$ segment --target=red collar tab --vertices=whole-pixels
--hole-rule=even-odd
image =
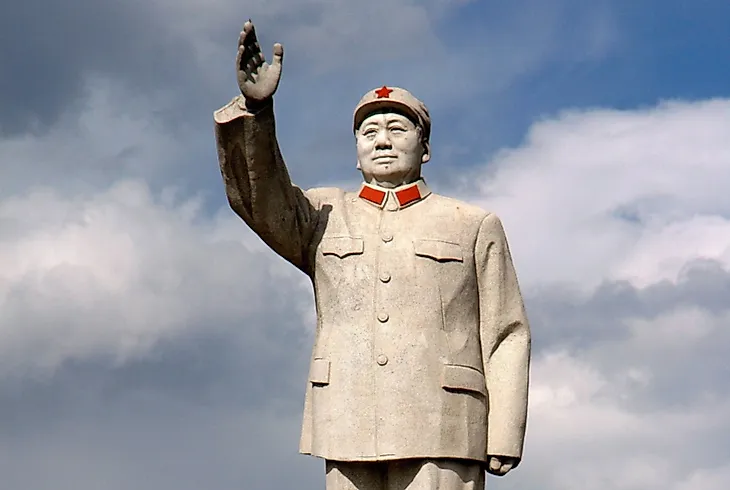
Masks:
[[[396,204],[399,210],[411,204],[419,201],[427,197],[431,192],[423,180],[420,180],[416,182],[396,189],[388,189],[373,185],[363,182],[358,193],[358,197],[375,205],[382,208],[385,204],[389,194]]]
[[[369,186],[363,186],[360,191],[359,196],[361,198],[368,201],[380,206],[382,205],[384,201],[386,196],[386,192]]]
[[[402,207],[407,205],[422,198],[420,191],[417,185],[413,183],[413,185],[404,189],[399,190],[395,191],[395,195],[397,199],[400,206]]]

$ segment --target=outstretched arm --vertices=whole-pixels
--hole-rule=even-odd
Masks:
[[[229,203],[234,211],[277,253],[304,271],[308,272],[308,247],[317,224],[319,203],[309,197],[300,189],[292,184],[276,138],[273,105],[273,95],[279,83],[284,47],[275,44],[272,64],[267,64],[257,41],[253,25],[249,20],[240,35],[236,66],[238,82],[242,94],[214,114],[216,140],[220,167]]]

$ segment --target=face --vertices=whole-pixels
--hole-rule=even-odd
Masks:
[[[421,165],[430,159],[428,145],[421,142],[421,131],[409,118],[399,113],[388,110],[374,112],[365,119],[356,133],[356,139],[358,159],[358,167],[361,171],[366,182],[388,187],[394,187],[416,181],[420,178]]]

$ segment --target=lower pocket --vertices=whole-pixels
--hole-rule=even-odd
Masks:
[[[320,359],[313,359],[310,367],[309,380],[313,385],[328,385],[330,380],[330,366],[331,364],[329,360],[318,358]]]
[[[476,369],[468,366],[454,365],[444,365],[442,373],[441,384],[442,388],[451,391],[466,391],[478,393],[486,397],[486,384],[484,375]]]

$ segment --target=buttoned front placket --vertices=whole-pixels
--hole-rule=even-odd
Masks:
[[[429,196],[430,192],[422,180],[394,190],[363,183],[356,196],[369,207],[368,214],[374,219],[368,227],[367,240],[371,245],[372,260],[367,283],[373,284],[370,318],[369,346],[371,350],[367,375],[373,391],[368,405],[372,411],[367,416],[375,418],[369,429],[376,459],[397,455],[402,440],[398,436],[398,427],[392,424],[393,413],[410,410],[409,397],[404,397],[399,379],[407,379],[417,367],[408,362],[408,350],[404,344],[409,342],[409,326],[409,308],[404,308],[410,301],[403,296],[415,293],[418,288],[413,282],[413,272],[409,267],[413,259],[412,238],[408,222],[414,218],[410,207]]]
[[[384,419],[389,416],[382,407],[385,400],[380,400],[381,397],[388,397],[388,393],[383,392],[384,379],[393,375],[393,353],[390,349],[394,333],[393,328],[398,321],[397,317],[398,313],[394,308],[392,289],[398,287],[397,279],[392,276],[395,264],[398,259],[399,240],[403,240],[395,226],[399,207],[395,196],[392,192],[388,192],[385,202],[380,212],[378,231],[379,237],[377,259],[377,274],[375,292],[375,310],[373,344],[374,348],[373,361],[376,365],[376,373],[375,380],[378,393],[378,401],[376,411],[377,420],[376,424],[378,428],[382,427]],[[382,438],[378,438],[376,429],[376,445],[378,456],[385,456],[389,454],[388,448],[382,448]]]

